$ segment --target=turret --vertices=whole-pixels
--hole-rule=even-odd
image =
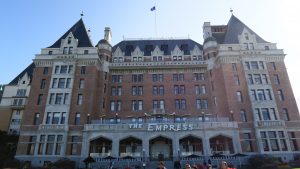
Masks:
[[[110,62],[111,62],[112,51],[111,40],[112,35],[109,27],[105,27],[104,34],[104,39],[102,39],[98,42],[97,47],[98,47],[99,55],[100,59],[103,60]]]

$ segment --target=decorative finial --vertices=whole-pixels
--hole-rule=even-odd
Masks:
[[[233,14],[233,9],[231,7],[230,10],[231,14]]]
[[[81,19],[84,15],[83,10],[80,15],[81,17]]]

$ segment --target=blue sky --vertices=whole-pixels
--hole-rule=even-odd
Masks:
[[[294,0],[250,0],[246,1],[234,0],[205,1],[199,0],[126,0],[91,0],[87,1],[79,0],[45,0],[41,1],[33,0],[20,1],[14,0],[2,0],[0,6],[1,22],[0,35],[1,57],[0,68],[0,84],[8,83],[33,61],[35,54],[40,53],[40,49],[48,46],[53,43],[80,18],[81,11],[84,12],[84,20],[86,27],[91,29],[91,38],[95,45],[103,36],[104,27],[109,26],[112,31],[112,43],[116,44],[124,38],[147,38],[188,37],[202,44],[202,28],[203,22],[211,22],[211,24],[227,24],[230,17],[230,8],[234,9],[233,13],[242,21],[263,38],[268,41],[277,43],[279,48],[283,48],[287,55],[285,61],[296,98],[300,103],[300,82],[298,65],[300,62],[298,48],[300,36],[298,32],[300,25],[300,1]],[[156,4],[156,9],[157,35],[155,31],[154,16],[155,12],[151,12],[150,8]]]

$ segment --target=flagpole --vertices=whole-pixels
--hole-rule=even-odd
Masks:
[[[157,30],[156,17],[156,10],[157,12],[156,7],[156,0],[155,3],[155,35],[157,38]]]

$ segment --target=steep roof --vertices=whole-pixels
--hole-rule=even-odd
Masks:
[[[262,38],[246,25],[236,17],[233,15],[231,15],[231,17],[226,26],[226,28],[225,32],[213,32],[212,35],[216,39],[219,44],[239,44],[238,35],[241,35],[245,27],[246,28],[247,28],[252,35],[253,33],[256,37],[256,41],[259,43],[269,43]]]
[[[10,82],[9,85],[17,85],[19,80],[19,79],[23,77],[26,72],[31,79],[32,77],[32,75],[35,67],[34,63],[31,63],[28,67],[24,69],[21,73]]]
[[[52,45],[47,48],[59,48],[61,44],[61,40],[66,38],[69,34],[71,32],[72,32],[75,38],[78,39],[78,47],[93,47],[93,46],[88,34],[83,21],[82,18],[77,22],[65,33]]]
[[[147,50],[147,46],[151,46],[154,47],[150,50],[152,51],[154,50],[157,45],[160,49],[163,46],[167,47],[166,48],[164,51],[164,55],[170,55],[172,50],[174,50],[176,44],[180,49],[181,45],[186,45],[186,50],[185,54],[190,54],[190,51],[193,50],[195,45],[201,50],[203,49],[202,45],[190,39],[167,39],[165,40],[126,40],[122,41],[117,44],[113,46],[113,52],[119,47],[125,54],[126,56],[126,47],[128,46],[132,46],[133,51],[137,46],[147,57]]]

